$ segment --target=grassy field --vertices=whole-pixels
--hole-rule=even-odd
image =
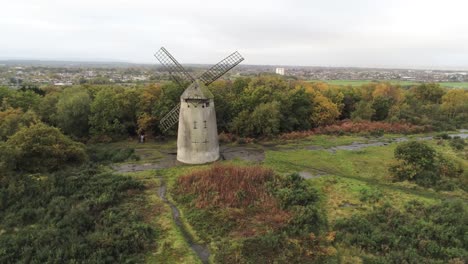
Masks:
[[[374,82],[373,80],[310,80],[310,82],[325,82],[329,84],[335,85],[352,86],[359,86],[367,84]],[[459,88],[468,89],[468,82],[441,82],[439,83],[442,87],[453,88]],[[394,84],[398,84],[402,86],[411,86],[419,84],[421,82],[411,81],[405,81],[391,80],[390,83]]]
[[[273,169],[277,174],[287,175],[295,172],[308,173],[308,181],[319,190],[322,203],[326,211],[329,222],[332,227],[338,219],[347,218],[354,214],[369,212],[374,208],[385,203],[390,203],[398,208],[403,208],[408,201],[417,200],[427,205],[436,204],[446,199],[467,199],[466,193],[459,189],[452,191],[438,191],[421,187],[413,183],[407,182],[393,182],[387,168],[394,162],[393,153],[398,143],[390,143],[384,146],[365,147],[359,150],[332,150],[333,147],[355,143],[365,143],[377,139],[358,136],[335,136],[319,135],[300,140],[283,142],[273,146],[254,144],[245,145],[245,147],[265,148],[265,159],[261,165]],[[208,168],[212,165],[189,166],[182,165],[165,169],[128,173],[124,173],[144,182],[147,188],[145,192],[146,199],[150,204],[145,205],[155,226],[162,227],[157,238],[157,247],[147,255],[147,263],[200,263],[196,255],[173,220],[169,206],[162,201],[158,194],[158,189],[161,183],[159,177],[163,178],[167,185],[167,198],[179,208],[184,226],[195,240],[203,243],[210,242],[206,234],[199,234],[196,226],[191,226],[183,216],[189,209],[175,202],[171,193],[176,187],[177,179],[181,176],[196,170]],[[157,162],[162,157],[164,153],[174,148],[174,141],[166,143],[153,143],[137,144],[133,142],[123,142],[111,144],[113,148],[126,147],[134,148],[141,160],[133,161],[127,161],[123,163],[133,162],[137,164]],[[449,158],[462,164],[464,169],[468,171],[468,164],[464,152],[454,151],[447,142],[442,142],[435,140],[427,140],[428,143]],[[248,165],[254,163],[238,160],[217,162],[223,164]],[[386,135],[380,139],[388,141],[401,135]],[[216,248],[210,248],[212,254],[216,254]],[[346,248],[340,251],[346,253]],[[427,135],[416,135],[422,137]],[[317,148],[307,148],[312,146]]]

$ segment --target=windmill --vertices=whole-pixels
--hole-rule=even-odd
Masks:
[[[201,164],[216,161],[219,157],[219,148],[216,117],[214,101],[214,97],[207,87],[209,85],[245,59],[236,51],[210,68],[197,78],[193,78],[171,54],[163,47],[158,51],[154,55],[170,74],[173,79],[182,87],[185,80],[191,83],[184,91],[180,97],[180,103],[177,105],[161,119],[160,124],[164,132],[178,123],[177,152],[177,160],[184,163],[191,164]]]

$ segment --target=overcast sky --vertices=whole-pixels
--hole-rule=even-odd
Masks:
[[[441,68],[468,68],[468,0],[380,0],[322,0],[246,0],[226,1],[134,0],[130,1],[108,0],[78,0],[74,1],[54,0],[1,0],[0,5],[0,58],[98,60],[114,60],[134,62],[155,63],[153,53],[163,45],[182,63],[215,63],[237,49],[246,59],[244,63],[250,64],[381,67]]]

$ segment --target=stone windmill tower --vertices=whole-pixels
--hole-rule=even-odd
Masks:
[[[191,83],[182,94],[180,98],[180,103],[176,106],[161,119],[160,124],[164,132],[178,123],[177,154],[177,160],[184,163],[191,164],[201,164],[216,161],[219,157],[219,148],[216,117],[214,101],[214,97],[207,87],[209,85],[245,59],[236,51],[209,69],[197,78],[193,78],[176,60],[163,46],[155,55],[155,56],[166,69],[177,83],[182,86],[187,81]]]

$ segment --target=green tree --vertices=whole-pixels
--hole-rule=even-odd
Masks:
[[[15,169],[21,171],[34,172],[55,171],[67,165],[74,165],[83,163],[87,158],[84,146],[83,144],[75,142],[61,133],[59,129],[48,126],[42,123],[32,125],[28,128],[24,127],[6,141],[5,147],[11,151],[10,154],[13,158],[14,166]]]
[[[254,111],[250,112],[246,110],[242,111],[231,123],[231,129],[237,134],[242,136],[257,137],[269,137],[275,135],[279,133],[280,119],[279,103],[275,101],[270,103],[262,103],[255,108]]]
[[[357,103],[355,111],[352,112],[351,117],[354,120],[371,120],[372,117],[375,113],[375,111],[370,102],[363,100],[362,100]]]
[[[4,141],[17,132],[20,128],[27,127],[38,122],[38,119],[35,113],[31,111],[25,113],[20,109],[9,108],[4,111],[0,111],[0,140]]]
[[[61,94],[56,106],[57,110],[56,118],[58,126],[62,129],[63,132],[69,135],[72,135],[79,138],[87,136],[89,131],[88,117],[90,113],[91,98],[86,90],[73,88],[68,88]]]
[[[416,98],[423,101],[423,102],[436,104],[440,104],[442,99],[442,97],[445,93],[445,91],[439,84],[433,83],[424,83],[419,85],[412,88],[412,91]]]
[[[110,88],[106,88],[97,92],[96,96],[91,104],[89,121],[91,134],[98,137],[105,138],[115,138],[122,137],[125,133],[125,127],[122,123],[123,118],[122,110],[122,106],[119,101],[116,89]]]
[[[374,113],[371,118],[372,121],[381,121],[386,120],[388,116],[391,108],[392,106],[395,102],[392,98],[380,96],[379,96],[375,98],[374,99],[372,103],[372,108],[374,109]]]
[[[280,118],[279,103],[275,101],[270,103],[263,103],[257,106],[253,112],[252,111],[251,119],[254,129],[253,133],[255,136],[268,137],[275,135],[279,133],[280,123]]]
[[[43,122],[55,126],[57,123],[57,104],[59,100],[61,92],[53,91],[52,92],[46,93],[46,94],[42,99],[40,103],[37,107],[36,112],[42,121]]]
[[[16,108],[20,108],[24,111],[26,111],[30,109],[36,109],[36,108],[39,104],[41,100],[41,96],[36,93],[35,92],[30,90],[25,90],[27,91],[15,91],[5,95],[2,102],[2,108],[5,109],[9,107]]]
[[[459,165],[447,159],[442,154],[437,153],[435,149],[425,143],[417,141],[412,141],[399,144],[395,150],[394,155],[398,162],[389,169],[396,179],[401,181],[406,180],[413,181],[420,185],[427,187],[433,187],[442,180],[450,180],[447,178],[457,178],[463,171]]]

